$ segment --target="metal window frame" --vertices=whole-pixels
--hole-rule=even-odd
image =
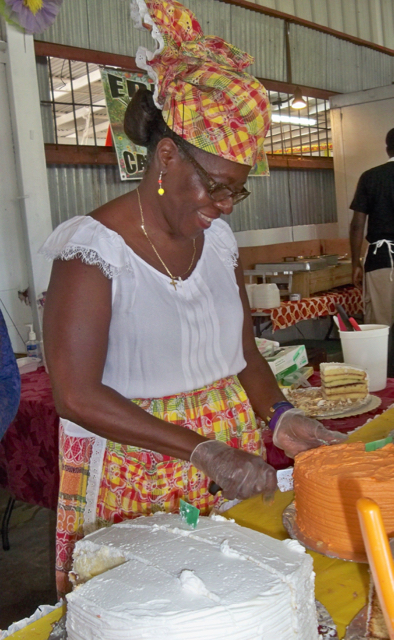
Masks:
[[[142,71],[136,66],[135,58],[127,56],[38,41],[35,41],[35,52],[37,56],[53,57],[68,60],[70,70],[72,61],[90,63],[102,66],[111,66],[134,72],[140,73]],[[95,129],[93,128],[95,145],[81,145],[77,136],[75,145],[60,144],[55,130],[55,143],[46,143],[45,148],[47,164],[117,164],[116,156],[111,147],[98,146]],[[317,157],[304,155],[301,144],[301,154],[286,153],[282,155],[273,154],[267,149],[270,167],[274,168],[333,169],[333,163],[332,158],[324,156]],[[290,95],[294,93],[297,85],[264,79],[260,79],[269,92],[277,92]],[[326,100],[337,93],[309,87],[300,87],[303,95],[310,98]],[[92,120],[94,123],[93,105],[90,85],[89,83],[90,107],[92,114]],[[49,100],[53,116],[55,112],[55,105]],[[76,125],[75,110],[76,102],[73,107],[74,120]],[[272,132],[266,141],[272,142]],[[290,127],[290,137],[294,133]],[[291,139],[291,152],[293,149],[293,143]],[[326,114],[326,127],[328,122]],[[326,143],[328,140],[326,131]],[[308,132],[309,138],[312,133]],[[44,101],[46,105],[49,101]]]

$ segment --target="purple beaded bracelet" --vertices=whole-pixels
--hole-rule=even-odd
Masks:
[[[277,423],[279,419],[282,414],[290,409],[295,408],[290,402],[284,401],[276,403],[272,406],[273,414],[271,418],[268,423],[269,428],[274,431]]]

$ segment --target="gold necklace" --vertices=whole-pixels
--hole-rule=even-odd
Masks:
[[[193,254],[191,262],[188,268],[181,276],[175,277],[170,271],[159,254],[156,248],[150,238],[145,228],[145,224],[139,191],[138,187],[136,190],[137,192],[141,218],[141,227],[143,232],[150,244],[157,257],[165,269],[167,273],[171,279],[171,284],[174,288],[176,290],[178,284],[182,282],[182,276],[186,275],[190,270],[193,264],[195,258],[196,250],[196,242],[193,238]]]

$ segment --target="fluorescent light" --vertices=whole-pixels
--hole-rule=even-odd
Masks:
[[[271,119],[274,122],[279,122],[295,124],[300,125],[316,125],[316,120],[308,118],[297,117],[295,116],[291,116],[272,114]]]

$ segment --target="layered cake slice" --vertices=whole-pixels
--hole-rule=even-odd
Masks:
[[[350,401],[365,399],[368,395],[368,377],[366,372],[362,369],[358,367],[341,363],[320,363],[320,369],[322,394],[324,399],[332,401],[337,400],[352,400]]]
[[[372,577],[371,580],[368,606],[367,623],[367,633],[366,637],[369,640],[390,640],[390,638],[376,591],[373,584]]]
[[[373,579],[371,574],[370,581],[370,585],[368,601],[367,630],[366,638],[369,640],[390,640],[390,636],[388,631],[374,584]],[[390,543],[391,551],[394,557],[394,539],[390,539]]]

